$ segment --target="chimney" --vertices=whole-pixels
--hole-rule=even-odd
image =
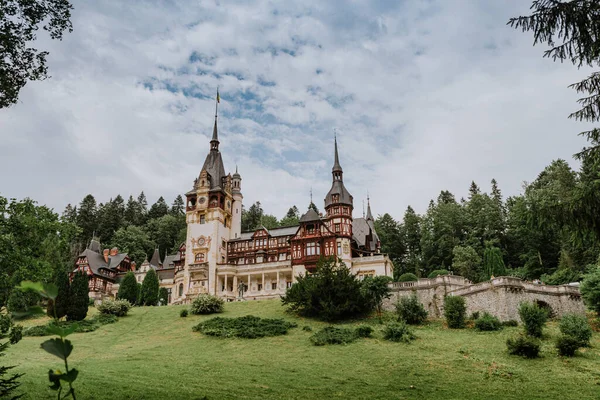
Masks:
[[[136,265],[135,261],[132,261],[131,264],[131,271],[135,272],[136,270]]]
[[[117,247],[113,247],[110,251],[110,255],[112,256],[116,256],[118,253],[118,249]]]
[[[105,262],[107,262],[108,263],[109,249],[104,249],[103,251],[103,255]]]

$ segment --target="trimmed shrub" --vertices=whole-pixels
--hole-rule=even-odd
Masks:
[[[577,349],[581,347],[581,343],[579,339],[575,337],[568,335],[562,335],[557,338],[556,345],[557,350],[559,355],[562,356],[573,357]]]
[[[508,327],[517,327],[518,325],[518,321],[514,320],[509,320],[507,321],[503,321],[502,324],[503,326]]]
[[[416,337],[404,321],[398,322],[393,322],[386,325],[383,331],[384,337],[387,340],[397,342],[403,342],[407,343],[415,339]]]
[[[180,317],[183,317],[184,318],[188,316],[188,310],[186,309],[182,309],[180,312]]]
[[[449,328],[457,329],[465,327],[466,305],[464,297],[454,296],[446,296],[444,299],[444,312],[447,323]]]
[[[158,302],[159,290],[159,282],[158,277],[156,272],[151,268],[146,274],[142,283],[140,295],[140,301],[142,305],[147,306],[156,306]]]
[[[138,284],[136,280],[135,274],[132,272],[127,272],[123,279],[120,283],[119,288],[117,295],[117,298],[129,301],[130,304],[136,304],[138,299]]]
[[[358,338],[357,333],[353,330],[346,328],[340,328],[332,326],[329,326],[322,329],[315,333],[310,337],[310,341],[316,346],[321,346],[331,344],[347,344],[353,342]]]
[[[404,273],[398,278],[398,282],[415,282],[419,279],[418,278],[415,274],[411,273]]]
[[[370,338],[372,335],[373,331],[374,331],[372,327],[368,325],[359,325],[355,330],[357,337],[366,338]]]
[[[533,337],[526,335],[521,334],[516,337],[507,339],[507,342],[506,342],[509,354],[522,356],[528,358],[535,358],[539,356],[540,346],[540,341]]]
[[[75,333],[82,333],[95,331],[102,326],[116,322],[118,319],[115,315],[103,314],[99,314],[91,318],[75,322],[69,321],[60,323],[61,327],[66,329],[70,327],[74,324],[76,325]],[[53,321],[48,324],[26,328],[23,332],[23,336],[43,336],[54,335],[48,332],[48,327],[54,324]]]
[[[119,317],[126,316],[132,305],[126,300],[120,300],[106,299],[97,306],[98,311],[103,314],[107,314],[114,315]]]
[[[89,304],[89,295],[88,276],[82,272],[80,273],[75,273],[70,286],[70,302],[68,307],[66,316],[68,321],[83,321],[87,315]]]
[[[525,331],[528,335],[535,337],[541,337],[543,332],[543,328],[548,318],[547,311],[541,308],[535,303],[524,302],[520,304],[518,312],[521,319],[524,325]]]
[[[190,312],[197,315],[204,314],[220,313],[223,312],[224,302],[221,298],[207,294],[201,294],[193,301],[190,308]]]
[[[287,306],[288,310],[303,316],[314,317],[328,321],[333,321],[356,317],[371,312],[376,305],[374,299],[369,298],[361,283],[344,263],[336,261],[334,257],[320,259],[317,263],[315,273],[305,275],[297,277],[297,282],[290,287],[282,298],[283,305]]]
[[[480,331],[497,331],[502,329],[502,325],[498,318],[484,311],[484,314],[479,318],[475,320],[475,328]]]
[[[596,267],[598,268],[593,269],[590,273],[585,275],[580,287],[581,295],[586,304],[589,308],[593,310],[600,316],[600,266]]]
[[[592,328],[587,319],[586,316],[577,314],[565,314],[561,319],[559,327],[562,334],[568,336],[575,338],[579,341],[579,347],[588,347],[592,336]]]
[[[16,326],[13,326],[9,334],[9,340],[11,344],[15,344],[19,342],[22,339],[23,335],[23,326],[19,325],[14,325]]]
[[[306,325],[301,329],[304,331],[310,332],[312,331],[312,327],[311,327],[307,325]]]
[[[449,273],[449,271],[442,269],[438,269],[440,270],[435,270],[431,272],[428,276],[429,279],[432,279],[437,277],[440,276],[448,275]]]
[[[53,318],[56,316],[59,319],[67,315],[70,298],[70,285],[68,273],[62,268],[57,271],[54,282],[58,288],[58,295],[54,301],[50,299],[48,300],[47,309],[47,315]]]
[[[232,318],[215,317],[201,323],[193,327],[193,331],[202,333],[209,336],[214,336],[224,338],[237,337],[250,339],[271,336],[285,335],[292,328],[297,327],[297,324],[286,321],[282,319],[265,319],[249,315],[244,317]]]
[[[166,288],[162,287],[160,288],[159,289],[159,294],[158,296],[160,305],[167,305],[168,303],[168,291]]]
[[[410,296],[402,296],[396,304],[396,311],[400,320],[404,320],[406,323],[415,325],[423,323],[426,319],[428,314],[423,305],[418,299],[415,293]]]

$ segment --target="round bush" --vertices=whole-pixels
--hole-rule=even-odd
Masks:
[[[396,305],[396,309],[398,316],[400,320],[404,320],[406,323],[415,325],[423,323],[426,320],[428,313],[425,309],[422,303],[418,299],[414,293],[410,296],[405,296],[401,297]]]
[[[418,279],[418,278],[415,274],[411,273],[404,273],[406,274],[402,274],[398,279],[398,282],[411,282],[415,281],[415,283]]]
[[[579,340],[579,347],[588,347],[592,336],[592,329],[587,319],[584,315],[574,314],[565,314],[561,319],[559,327],[562,334]]]
[[[411,331],[409,327],[404,321],[400,321],[387,324],[384,329],[383,333],[386,340],[397,342],[403,342],[407,343],[416,338],[412,331]]]
[[[363,338],[367,338],[371,337],[373,332],[373,328],[371,326],[367,325],[359,325],[355,330],[356,335],[359,337]]]
[[[202,322],[194,327],[192,331],[200,332],[206,335],[224,338],[235,337],[251,339],[269,336],[274,336],[285,335],[292,328],[297,327],[297,324],[280,319],[267,319],[249,315],[244,317],[232,318],[215,317]]]
[[[566,335],[562,335],[557,339],[556,343],[556,347],[558,351],[558,354],[562,356],[573,357],[577,349],[581,346],[580,339],[572,336]]]
[[[186,309],[184,309],[180,311],[180,317],[187,317],[188,315],[188,310]]]
[[[465,299],[463,297],[455,296],[446,296],[444,299],[444,312],[448,327],[453,329],[464,328],[465,325],[466,307]]]
[[[96,307],[101,314],[114,315],[118,317],[126,316],[132,305],[126,300],[120,300],[106,299]]]
[[[528,358],[535,358],[539,356],[540,346],[540,341],[533,337],[526,335],[521,334],[514,338],[509,338],[506,342],[509,354],[522,356]]]
[[[441,269],[438,270],[435,270],[431,272],[428,276],[429,279],[435,278],[439,276],[449,275],[449,271]]]
[[[524,302],[520,304],[519,309],[519,315],[521,319],[524,324],[525,330],[528,335],[535,337],[541,337],[543,328],[548,318],[547,311],[541,308],[535,303]]]
[[[498,318],[484,311],[484,314],[475,321],[475,328],[480,331],[497,331],[502,329],[502,325]]]
[[[192,303],[190,308],[190,312],[197,315],[202,314],[206,314],[219,313],[223,312],[224,303],[223,299],[216,296],[206,294],[202,294],[197,297]]]

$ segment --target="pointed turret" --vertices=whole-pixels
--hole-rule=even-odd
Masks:
[[[339,161],[339,156],[337,144],[337,137],[334,138],[334,165],[332,169],[333,181],[332,186],[325,199],[325,209],[334,204],[344,204],[352,206],[353,202],[352,197],[343,184],[343,171]]]
[[[334,140],[334,165],[332,169],[332,172],[335,179],[336,173],[339,173],[339,179],[341,180],[343,172],[342,168],[339,162],[338,148],[337,145],[337,138],[335,135]]]
[[[371,210],[370,204],[370,200],[368,196],[367,197],[367,209],[366,220],[369,221],[374,221]]]
[[[210,142],[211,147],[211,151],[218,151],[219,144],[218,135],[217,116],[216,114],[215,116],[215,120],[214,125],[212,138]]]
[[[156,248],[150,261],[150,265],[152,265],[157,268],[160,266],[160,257],[158,248]]]

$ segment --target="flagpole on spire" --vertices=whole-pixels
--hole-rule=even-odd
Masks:
[[[215,118],[217,118],[218,114],[218,105],[220,102],[219,88],[217,87],[216,101],[215,106]]]

